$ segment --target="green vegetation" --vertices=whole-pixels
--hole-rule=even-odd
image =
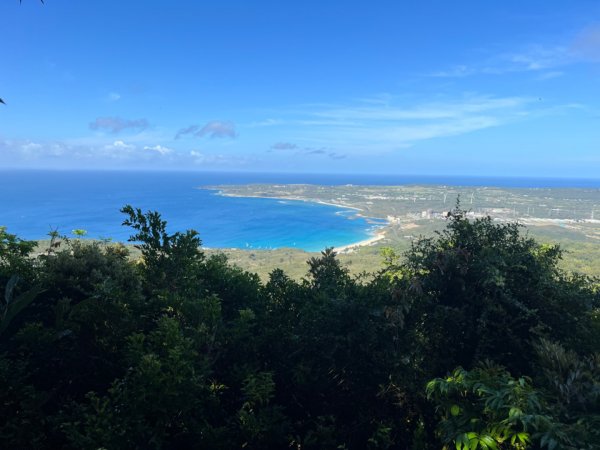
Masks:
[[[259,197],[317,201],[356,208],[365,216],[383,218],[393,216],[401,222],[405,220],[426,218],[430,219],[439,218],[438,214],[450,210],[457,197],[463,198],[463,202],[473,214],[514,221],[543,220],[547,223],[560,223],[560,221],[598,221],[600,213],[600,189],[594,188],[507,188],[480,186],[408,185],[381,186],[355,185],[264,184],[251,184],[247,185],[222,185],[205,187],[226,196]]]
[[[489,217],[502,223],[517,222],[526,226],[527,233],[544,243],[558,242],[564,251],[559,265],[566,270],[600,278],[600,190],[589,188],[523,188],[465,187],[434,185],[367,186],[355,185],[324,186],[319,185],[227,185],[206,187],[217,191],[218,195],[249,197],[265,197],[326,203],[357,209],[356,215],[388,220],[388,224],[383,229],[386,238],[375,246],[379,250],[356,248],[349,252],[341,252],[340,259],[354,275],[366,270],[370,272],[377,262],[374,256],[387,246],[404,252],[414,240],[422,236],[430,236],[445,227],[448,211],[455,200],[460,197],[468,208],[467,214],[471,219]],[[286,265],[286,271],[296,279],[302,278],[306,255],[297,250],[286,249],[283,256],[272,251],[256,250],[249,253],[241,250],[226,250],[227,254],[234,263],[247,270],[256,271],[265,279],[277,260]]]
[[[282,268],[290,278],[300,281],[305,275],[306,260],[319,254],[298,249],[284,248],[273,250],[213,249],[205,249],[207,255],[225,254],[230,263],[250,272],[257,273],[264,282],[268,281],[269,275],[275,268]],[[600,277],[600,245],[595,242],[584,241],[562,231],[558,233],[538,227],[524,227],[522,233],[527,233],[541,243],[558,243],[563,251],[557,265],[566,271],[594,277]],[[365,272],[372,272],[381,266],[382,259],[381,254],[387,248],[393,248],[397,253],[402,253],[409,249],[412,241],[421,237],[427,237],[442,229],[446,222],[436,223],[437,227],[422,221],[426,223],[416,222],[417,227],[412,228],[413,238],[409,240],[402,238],[394,228],[390,228],[387,233],[387,240],[385,244],[357,247],[351,251],[338,253],[338,261],[349,270],[350,274],[355,276]],[[131,250],[134,255],[136,250]]]
[[[445,229],[428,238],[414,239],[405,254],[386,249],[382,268],[362,276],[352,276],[331,249],[308,259],[306,277],[295,281],[279,268],[272,271],[266,281],[229,263],[223,254],[204,254],[196,231],[170,234],[160,214],[127,207],[122,208],[139,252],[133,259],[125,245],[54,238],[44,252],[34,255],[34,245],[0,228],[0,286],[6,287],[0,315],[0,448],[127,449],[131,448],[380,449],[595,449],[600,441],[600,294],[598,280],[568,273],[560,267],[561,249],[523,235],[519,226],[486,218],[468,219],[463,211],[453,210]]]

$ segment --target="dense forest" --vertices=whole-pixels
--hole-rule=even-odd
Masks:
[[[147,449],[234,449],[369,449],[600,449],[600,290],[598,280],[568,273],[560,268],[561,250],[523,235],[518,225],[497,223],[489,219],[468,220],[459,208],[450,215],[446,229],[431,238],[418,239],[404,255],[385,251],[383,268],[367,276],[351,276],[330,248],[307,262],[307,276],[299,282],[274,269],[267,282],[228,263],[223,255],[204,256],[196,231],[170,233],[159,213],[124,207],[125,221],[143,257],[131,258],[126,246],[53,236],[52,245],[40,254],[33,244],[0,227],[0,287],[6,288],[0,308],[0,448]]]

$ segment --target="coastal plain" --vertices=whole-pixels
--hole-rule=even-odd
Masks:
[[[423,185],[384,186],[287,184],[207,185],[201,188],[214,190],[216,195],[236,197],[254,197],[313,202],[333,205],[356,213],[343,215],[350,220],[360,217],[367,218],[372,225],[372,237],[364,241],[336,248],[342,263],[355,275],[378,270],[382,262],[381,249],[389,246],[400,253],[409,248],[413,240],[430,236],[444,228],[450,211],[459,204],[469,218],[476,219],[488,216],[498,222],[516,222],[523,225],[523,231],[543,243],[557,243],[564,251],[562,265],[567,270],[590,276],[600,276],[600,188],[510,188],[502,187]],[[296,249],[285,248],[272,250],[210,249],[206,251],[224,253],[231,262],[266,279],[272,269],[281,268],[294,278],[299,279],[306,274],[306,260],[316,254]]]

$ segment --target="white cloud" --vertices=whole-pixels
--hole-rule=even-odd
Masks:
[[[216,167],[237,166],[242,167],[250,164],[254,161],[251,157],[246,157],[218,154],[209,154],[194,150],[190,150],[189,155],[193,164],[209,167],[211,166]]]
[[[397,106],[373,107],[354,106],[342,108],[334,108],[317,111],[313,115],[343,122],[352,120],[365,121],[402,121],[415,120],[415,121],[458,118],[477,113],[481,113],[489,111],[515,108],[523,105],[530,100],[520,97],[501,97],[481,96],[479,97],[469,97],[453,101],[425,103],[421,105],[406,107]],[[336,122],[330,122],[325,125],[332,125]]]
[[[121,99],[121,95],[118,93],[114,92],[110,92],[108,95],[108,101],[113,102],[115,102]]]
[[[108,149],[117,149],[130,150],[135,148],[135,145],[131,144],[127,144],[123,141],[121,140],[117,140],[110,144],[106,145],[105,148]]]
[[[532,44],[523,46],[518,49],[491,55],[479,61],[454,66],[449,69],[436,72],[429,75],[435,77],[459,78],[468,76],[485,74],[492,75],[498,75],[522,72],[534,72],[547,71],[546,75],[542,75],[537,79],[542,80],[563,76],[563,72],[556,69],[583,62],[600,62],[600,24],[597,23],[580,31],[571,41],[565,40],[548,44]]]
[[[541,120],[545,117],[572,114],[573,106],[568,104],[555,104],[549,98],[542,101],[537,97],[496,96],[477,94],[464,94],[460,97],[452,97],[434,94],[431,100],[411,101],[398,97],[386,104],[355,102],[339,105],[329,105],[319,108],[306,109],[301,117],[295,109],[292,117],[281,130],[274,130],[284,143],[289,139],[303,147],[326,148],[353,161],[360,157],[383,158],[392,153],[416,155],[425,141],[436,140],[441,152],[449,139],[477,132],[482,134],[476,139],[485,139],[484,133],[491,129],[505,127],[515,124]],[[315,115],[337,123],[334,125],[309,125],[301,126],[297,123]],[[282,156],[281,152],[276,155],[271,152],[274,158]],[[287,117],[282,111],[281,117]],[[591,113],[579,110],[585,114]],[[433,148],[430,143],[427,148]]]
[[[436,72],[430,75],[433,77],[450,78],[459,78],[468,76],[473,74],[474,70],[466,65],[458,65],[453,67],[448,70]]]
[[[371,152],[386,152],[410,147],[420,141],[444,137],[461,135],[525,119],[530,113],[542,107],[535,98],[508,96],[508,97],[468,94],[454,99],[401,103],[388,96],[385,102],[363,100],[342,105],[331,105],[313,106],[302,110],[298,108],[288,113],[282,112],[282,116],[290,115],[290,119],[281,122],[288,134],[290,128],[294,128],[294,139],[306,145],[306,151],[322,148],[334,149],[342,152],[335,155],[365,154]],[[271,149],[293,149],[294,144],[287,141],[280,141],[273,145]]]
[[[548,80],[560,77],[564,75],[564,72],[560,71],[548,71],[550,72],[545,72],[540,74],[537,78],[537,80],[543,81],[544,80]]]
[[[511,51],[489,56],[481,61],[458,65],[446,70],[435,72],[429,75],[433,77],[454,78],[461,78],[476,75],[499,75],[523,72],[537,72],[546,70],[550,70],[568,65],[577,60],[567,46],[562,45],[550,46],[538,45],[536,44],[523,47],[517,51]]]
[[[284,123],[284,121],[280,119],[267,118],[267,119],[262,120],[249,123],[244,126],[248,128],[265,127],[276,126],[280,125]]]
[[[236,138],[237,134],[234,123],[229,121],[223,121],[215,120],[207,123],[201,127],[198,125],[191,125],[185,128],[179,130],[175,136],[175,139],[179,139],[182,136],[190,134],[197,137],[224,138]]]
[[[532,45],[520,52],[503,55],[499,58],[510,63],[507,67],[507,71],[537,71],[550,69],[568,64],[573,62],[573,56],[566,46],[552,46]]]
[[[32,142],[26,142],[21,145],[21,148],[24,153],[34,153],[39,151],[42,149],[42,145],[38,143]]]
[[[181,151],[159,144],[152,145],[136,144],[122,140],[116,140],[109,142],[98,139],[94,142],[88,139],[85,143],[79,142],[53,141],[41,141],[0,139],[0,167],[11,167],[102,168],[126,167],[137,168],[187,168],[195,164],[201,164],[206,167],[247,166],[253,159],[249,156],[243,156],[203,153],[197,150],[187,151]]]
[[[154,145],[156,146],[144,146],[144,150],[148,150],[156,152],[162,155],[166,155],[172,153],[173,153],[173,149],[159,145]]]

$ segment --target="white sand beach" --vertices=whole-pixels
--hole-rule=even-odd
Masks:
[[[386,238],[385,231],[382,230],[377,232],[374,236],[364,240],[346,245],[333,248],[336,253],[348,253],[353,251],[362,246],[369,246],[374,244]]]

